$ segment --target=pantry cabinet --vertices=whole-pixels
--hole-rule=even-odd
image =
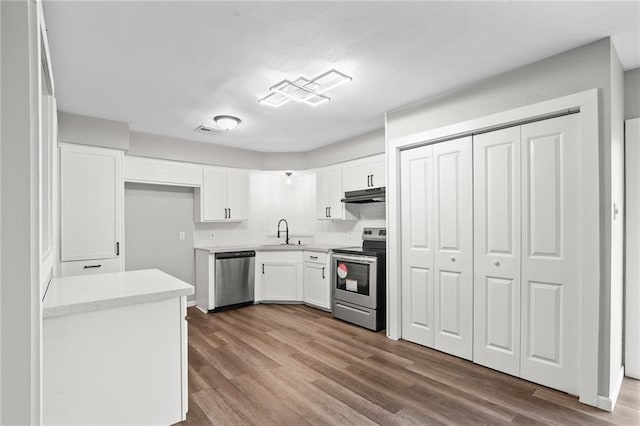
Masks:
[[[343,188],[345,192],[359,190],[382,187],[386,186],[386,159],[384,154],[382,154],[351,162],[345,163],[343,167]]]
[[[202,188],[196,188],[196,221],[201,222],[215,221],[220,222],[235,222],[248,220],[249,211],[249,176],[248,172],[205,167],[203,171]]]
[[[118,259],[107,262],[111,265],[110,270],[122,270],[121,246],[123,229],[123,207],[122,152],[118,150],[70,144],[60,144],[60,174],[61,184],[60,188],[61,206],[61,249],[62,273],[76,270],[76,268],[65,268],[64,262],[75,261],[89,261],[103,259]],[[99,267],[92,267],[93,272],[101,272]],[[92,265],[99,265],[101,262],[88,262]],[[83,271],[87,268],[79,268]]]
[[[351,220],[355,219],[355,215],[341,201],[344,196],[342,168],[338,166],[334,166],[316,170],[316,218],[322,220]]]
[[[331,310],[331,298],[328,255],[323,253],[304,251],[304,303],[309,305],[327,310]]]

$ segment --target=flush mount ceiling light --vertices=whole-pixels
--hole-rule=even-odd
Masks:
[[[220,115],[214,117],[214,122],[221,128],[226,131],[234,130],[242,121],[237,117],[228,115]]]
[[[331,99],[323,93],[352,80],[352,78],[334,69],[333,69],[322,74],[311,80],[301,77],[293,81],[285,79],[270,88],[270,94],[258,100],[259,103],[274,107],[279,107],[290,101],[294,101],[299,103],[303,103],[314,106],[327,102]]]

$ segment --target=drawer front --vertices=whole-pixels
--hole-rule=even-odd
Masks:
[[[85,275],[101,273],[116,272],[122,271],[121,262],[121,258],[112,258],[110,259],[104,259],[81,261],[62,262],[61,269],[61,275],[64,276]]]
[[[305,262],[309,262],[325,264],[327,261],[327,253],[305,251],[304,254],[304,260]]]

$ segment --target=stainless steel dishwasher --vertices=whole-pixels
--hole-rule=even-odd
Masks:
[[[233,252],[216,253],[215,257],[215,310],[227,309],[253,303],[254,299],[255,267],[255,251],[239,251]]]

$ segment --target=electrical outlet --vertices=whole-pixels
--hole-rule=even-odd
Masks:
[[[209,239],[215,239],[215,232],[211,231],[213,232],[209,232]]]
[[[180,232],[179,235],[179,240],[185,240],[186,236],[185,232]]]

